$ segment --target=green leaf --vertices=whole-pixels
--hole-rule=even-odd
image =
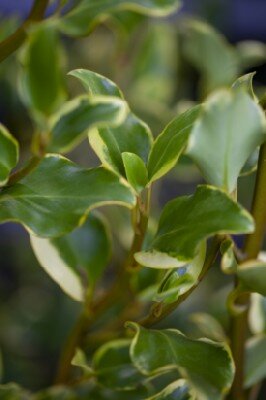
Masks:
[[[48,23],[43,23],[31,30],[23,56],[22,62],[23,66],[22,73],[22,99],[25,100],[29,108],[33,108],[33,110],[46,116],[51,115],[65,98],[65,91],[63,86],[62,67],[62,58],[61,60],[62,51],[57,31],[55,25]]]
[[[126,175],[126,177],[129,183],[138,193],[142,191],[146,186],[148,182],[148,174],[147,169],[143,161],[140,157],[135,154],[127,152],[123,152],[125,153],[122,153],[122,157],[125,169]]]
[[[255,334],[259,334],[265,332],[266,334],[266,297],[260,295],[260,294],[256,293],[252,293],[251,296],[251,303],[249,311],[249,327],[252,333]]]
[[[141,265],[158,267],[161,261],[157,259],[162,253],[165,258],[170,256],[176,258],[176,268],[184,265],[195,256],[199,245],[202,241],[215,234],[237,233],[249,233],[254,230],[254,226],[252,218],[240,205],[235,202],[224,192],[216,188],[204,185],[199,185],[194,195],[179,197],[169,202],[164,208],[159,221],[159,226],[149,252],[144,252],[136,253],[135,258]],[[148,257],[150,265],[146,262]]]
[[[58,238],[50,239],[41,238],[31,235],[31,244],[34,252],[40,264],[55,282],[61,286],[62,290],[75,300],[80,301],[84,301],[85,289],[88,285],[94,285],[96,281],[100,278],[110,258],[111,246],[109,229],[103,217],[98,213],[91,213],[87,219],[81,226],[69,234]]]
[[[249,291],[258,293],[266,297],[266,262],[261,261],[257,260],[252,260],[241,264],[237,271],[237,275],[241,284],[242,288]]]
[[[19,153],[19,146],[17,141],[8,131],[1,123],[0,126],[0,146],[1,150],[0,155],[0,186],[3,186],[7,182],[10,171],[15,167],[18,161]]]
[[[117,98],[107,97],[99,97],[91,99],[87,96],[81,96],[74,100],[68,102],[58,114],[53,125],[51,135],[51,142],[48,150],[53,151],[68,152],[75,146],[81,142],[87,135],[88,131],[94,127],[115,126],[121,124],[126,117],[127,113],[127,104],[123,101]]]
[[[206,244],[204,240],[200,245],[199,251],[193,260],[182,268],[179,268],[169,271],[165,276],[159,287],[155,300],[158,301],[162,301],[166,303],[170,303],[176,301],[178,297],[186,292],[196,283],[201,272],[202,268],[204,264],[206,252]]]
[[[152,182],[164,175],[175,166],[179,158],[187,143],[189,135],[198,116],[201,110],[202,106],[196,106],[191,109],[178,116],[171,121],[160,135],[156,139],[151,150],[148,163],[149,180]]]
[[[109,79],[95,72],[85,69],[78,69],[70,71],[68,75],[72,76],[78,79],[83,84],[84,88],[88,91],[93,95],[97,95],[118,97],[122,99],[124,98],[122,93],[116,84]]]
[[[124,0],[102,0],[100,3],[99,0],[83,0],[70,12],[60,20],[60,27],[62,31],[70,35],[76,36],[88,34],[97,23],[101,22],[114,12],[121,10],[131,10],[143,14],[154,16],[166,16],[175,11],[180,4],[179,0],[130,0],[125,2]]]
[[[259,335],[250,338],[247,342],[246,345],[245,379],[244,383],[246,388],[252,387],[252,386],[260,381],[266,377],[266,335]]]
[[[139,372],[132,363],[129,353],[130,345],[131,341],[127,339],[118,339],[105,344],[98,349],[93,358],[93,367],[98,380],[102,385],[114,389],[118,389],[129,390],[140,384],[140,382],[143,378]]]
[[[29,394],[25,391],[21,387],[14,383],[7,383],[9,384],[0,385],[0,399],[3,400],[29,400]]]
[[[161,391],[155,395],[144,400],[196,400],[195,396],[191,393],[189,388],[186,382],[186,380],[182,379],[180,379],[170,384],[165,388]]]
[[[132,361],[135,365],[143,374],[150,375],[173,369],[177,369],[181,375],[185,377],[196,392],[198,400],[221,400],[230,387],[234,376],[234,367],[232,358],[229,350],[227,346],[220,343],[213,342],[206,339],[194,340],[185,336],[180,332],[174,329],[160,330],[147,330],[134,323],[129,322],[128,326],[134,329],[136,333],[131,345],[130,353]]]
[[[266,45],[262,42],[251,40],[247,40],[245,41],[241,41],[236,44],[236,50],[239,62],[239,63],[244,71],[244,69],[246,70],[255,66],[257,67],[259,65],[264,63],[266,59]]]
[[[152,141],[152,135],[148,126],[131,112],[129,111],[125,120],[118,127],[107,126],[106,128],[96,129],[90,132],[89,139],[91,146],[103,164],[104,165],[125,176],[125,172],[122,157],[122,152],[134,153],[142,159],[146,164]],[[70,74],[81,80],[85,87],[90,93],[92,97],[100,95],[114,95],[123,99],[123,95],[117,85],[108,79],[94,72],[87,70],[73,70]]]
[[[190,315],[189,319],[194,323],[199,331],[201,336],[207,337],[212,340],[219,342],[226,342],[227,338],[223,328],[219,321],[211,315],[206,313],[201,312],[197,312]]]
[[[201,115],[194,126],[190,135],[187,149],[187,153],[194,161],[198,166],[207,182],[224,189],[230,193],[236,188],[238,176],[243,166],[251,154],[266,138],[266,125],[264,113],[260,107],[251,99],[249,95],[242,90],[235,91],[222,90],[210,96],[203,108]]]
[[[254,75],[257,73],[253,72],[244,75],[240,77],[233,83],[232,88],[236,90],[237,90],[240,88],[246,91],[254,101],[258,102],[258,100],[254,92],[253,85],[253,81]]]
[[[226,274],[231,274],[236,273],[237,269],[237,261],[235,257],[234,250],[235,245],[234,241],[230,238],[225,240],[221,243],[220,249],[222,257],[221,260],[221,265],[222,271]]]
[[[90,209],[104,205],[111,204],[118,204],[132,208],[135,204],[135,198],[129,186],[116,175],[103,167],[87,169],[78,166],[67,159],[56,155],[47,155],[33,171],[14,185],[3,189],[0,195],[0,222],[11,221],[18,222],[24,225],[30,232],[42,237],[53,237],[65,234],[69,232],[82,222],[84,215],[88,213]]]
[[[184,42],[183,46],[185,55],[190,62],[202,73],[203,78],[204,90],[208,93],[216,89],[227,85],[231,85],[236,78],[238,73],[238,60],[235,52],[223,36],[209,25],[201,21],[190,19],[186,19],[184,22],[184,28],[182,32],[184,37]]]
[[[31,400],[78,400],[78,398],[75,394],[73,390],[64,386],[57,386],[59,387],[54,387],[46,389],[43,390],[34,395],[33,399]]]

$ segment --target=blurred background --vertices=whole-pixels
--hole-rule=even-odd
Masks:
[[[58,49],[66,96],[71,97],[81,92],[81,87],[70,77],[66,77],[66,73],[75,68],[88,68],[109,77],[120,86],[135,113],[151,126],[154,136],[158,134],[173,116],[201,100],[213,89],[233,82],[238,76],[255,71],[254,84],[258,97],[264,92],[266,81],[266,24],[266,0],[184,0],[181,11],[167,19],[149,19],[131,12],[119,12],[115,17],[96,27],[89,37],[76,39],[62,36]],[[79,305],[67,297],[39,266],[31,250],[27,234],[21,226],[9,223],[0,226],[0,345],[3,366],[2,383],[14,381],[29,389],[36,390],[51,384],[61,346],[79,311]],[[0,120],[19,141],[22,153],[21,163],[27,158],[34,129],[33,119],[19,89],[20,78],[23,73],[23,48],[0,65]],[[184,331],[193,331],[193,324],[187,318],[187,311],[194,312],[208,311],[226,326],[226,314],[220,300],[228,290],[227,279],[215,268],[188,302],[173,316],[164,322],[165,326],[176,326]],[[154,186],[153,202],[154,218],[166,202],[178,195],[192,193],[201,179],[198,171],[184,156],[180,165]],[[32,0],[0,0],[0,39],[6,38],[27,17],[32,4]],[[115,246],[124,252],[131,232],[125,232],[124,225],[129,221],[125,211],[114,210],[109,216],[112,226],[120,226],[121,237],[115,232]],[[67,156],[82,165],[91,166],[99,163],[92,151],[84,143]],[[245,174],[239,180],[239,200],[249,209],[254,181],[254,174]],[[256,161],[256,153],[245,170],[250,170]],[[52,2],[48,15],[53,12],[56,2]],[[204,21],[204,28],[196,23],[195,19]]]

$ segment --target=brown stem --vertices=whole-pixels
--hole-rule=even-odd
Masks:
[[[256,228],[253,234],[247,236],[243,251],[246,260],[257,258],[262,245],[266,223],[266,144],[261,146],[256,179],[252,208],[252,213],[255,223]],[[229,398],[233,400],[245,400],[247,397],[247,393],[244,389],[244,384],[245,344],[248,327],[248,321],[247,321],[250,296],[247,293],[239,298],[238,303],[241,305],[246,306],[244,311],[239,315],[232,317],[231,328],[231,347],[236,366],[236,371],[233,384]]]
[[[4,60],[18,49],[22,45],[25,40],[27,36],[27,30],[29,26],[32,22],[36,22],[42,20],[49,2],[49,0],[35,0],[29,15],[22,25],[11,35],[0,43],[0,62]]]

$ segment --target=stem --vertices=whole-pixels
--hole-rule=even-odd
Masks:
[[[20,27],[10,36],[0,43],[0,62],[6,59],[10,55],[16,51],[24,42],[27,36],[27,30],[29,26],[32,22],[36,22],[42,20],[49,2],[49,0],[35,0],[33,4],[32,8],[28,17],[24,22],[21,27]]]
[[[197,288],[199,284],[203,279],[215,261],[218,252],[220,247],[221,241],[224,239],[220,236],[216,236],[213,240],[210,246],[204,265],[197,281],[190,289],[182,295],[174,302],[170,304],[163,305],[160,303],[155,303],[151,308],[149,315],[140,321],[139,323],[144,326],[150,326],[160,321],[170,314]]]
[[[252,213],[255,223],[255,229],[254,233],[248,236],[245,243],[244,248],[245,260],[257,258],[263,242],[266,222],[266,144],[261,146],[253,200],[252,209]],[[250,295],[247,294],[240,297],[238,301],[240,305],[246,306],[246,310],[241,314],[232,318],[231,331],[231,347],[236,366],[236,370],[234,382],[231,391],[230,398],[233,400],[244,400],[248,397],[243,387],[244,379],[245,349],[245,344],[247,333],[248,323],[247,319],[248,315],[248,310]]]

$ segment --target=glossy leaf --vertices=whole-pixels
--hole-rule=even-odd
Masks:
[[[185,380],[181,379],[170,384],[160,392],[153,396],[146,399],[144,400],[196,400],[195,396],[192,394]]]
[[[244,90],[249,94],[251,98],[257,102],[258,102],[258,100],[254,92],[253,85],[253,80],[255,73],[256,72],[252,72],[244,75],[240,77],[233,83],[232,87],[234,90],[238,90],[239,88]]]
[[[159,226],[151,247],[150,251],[137,253],[134,258],[142,265],[157,267],[161,261],[158,259],[158,255],[166,258],[170,256],[176,258],[176,267],[184,265],[195,256],[198,247],[201,242],[211,236],[220,233],[249,233],[254,230],[254,226],[252,218],[245,210],[222,191],[216,188],[204,185],[199,185],[194,195],[179,197],[169,202],[164,208],[159,221]]]
[[[202,74],[203,78],[204,90],[208,93],[217,88],[227,85],[231,85],[237,76],[238,70],[238,60],[233,48],[229,44],[224,37],[209,25],[201,21],[190,19],[184,21],[184,28],[182,32],[184,37],[184,51],[187,58]]]
[[[126,2],[122,0],[104,0],[100,2],[97,0],[82,0],[79,4],[60,21],[60,27],[63,32],[75,36],[88,34],[97,23],[101,22],[114,12],[118,10],[130,10],[149,15],[160,16],[165,16],[175,11],[178,7],[180,3],[179,0],[130,0]]]
[[[165,276],[159,287],[155,300],[162,301],[166,303],[170,303],[176,301],[178,297],[186,292],[196,283],[201,272],[202,268],[204,264],[206,252],[206,244],[204,240],[200,246],[200,248],[197,254],[193,260],[182,268],[177,268],[168,272]]]
[[[256,260],[252,260],[241,264],[237,271],[237,275],[242,286],[249,291],[258,293],[266,297],[266,262]]]
[[[148,126],[141,120],[131,112],[129,111],[125,120],[117,127],[108,126],[107,128],[95,129],[89,134],[89,140],[93,149],[103,164],[117,172],[125,176],[125,172],[122,157],[122,152],[127,152],[135,154],[141,158],[146,164],[152,141],[152,135]],[[117,85],[108,79],[94,72],[87,70],[75,70],[70,73],[81,81],[92,97],[100,95],[110,96],[114,95],[122,99],[123,95]]]
[[[31,232],[39,236],[48,237],[53,237],[68,233],[80,224],[90,209],[107,204],[119,204],[128,207],[134,206],[135,202],[135,198],[127,184],[116,175],[102,167],[91,169],[86,169],[78,166],[65,158],[55,155],[47,155],[33,171],[14,185],[3,189],[0,195],[0,222],[11,221],[20,222]]]
[[[88,131],[94,127],[115,126],[121,124],[126,117],[127,113],[127,106],[125,102],[117,98],[105,97],[98,97],[90,100],[87,96],[82,96],[66,104],[60,112],[59,112],[52,128],[51,141],[49,148],[52,151],[67,152],[82,141],[87,135]]]
[[[245,373],[245,387],[248,388],[252,386],[260,381],[266,377],[266,335],[259,335],[250,338],[247,342],[246,347],[246,361],[245,366],[246,364]]]
[[[136,333],[131,346],[130,352],[132,360],[135,365],[142,373],[147,375],[159,373],[171,369],[176,369],[186,378],[197,394],[197,399],[202,400],[221,400],[225,392],[229,391],[234,375],[234,367],[231,355],[226,345],[205,339],[197,340],[190,339],[178,331],[173,329],[161,330],[148,330],[139,326],[135,323],[128,323],[128,326],[134,329]]]
[[[146,186],[148,182],[148,174],[147,169],[142,159],[135,154],[134,153],[124,152],[122,155],[126,176],[127,179],[129,183],[136,191],[137,192],[141,192]]]
[[[190,135],[188,144],[187,153],[194,161],[198,166],[207,182],[224,189],[230,193],[236,188],[238,176],[243,166],[251,154],[266,138],[266,126],[265,117],[260,107],[243,90],[233,91],[222,90],[209,97],[197,122],[194,126]]]
[[[151,182],[166,174],[170,169],[174,167],[178,160],[187,143],[189,135],[198,116],[199,116],[202,106],[196,106],[191,109],[178,116],[172,121],[167,126],[161,134],[156,139],[151,150],[148,163],[149,178]]]
[[[103,218],[97,213],[91,213],[87,219],[81,226],[69,234],[58,238],[50,239],[41,238],[31,235],[31,244],[34,252],[40,264],[51,277],[54,281],[58,283],[61,287],[69,296],[78,301],[83,301],[85,293],[84,291],[88,284],[93,285],[101,276],[109,260],[111,247],[109,230],[107,225]]]
[[[38,26],[31,30],[23,56],[22,87],[23,100],[25,100],[28,106],[33,108],[33,110],[47,116],[51,115],[65,98],[65,92],[63,84],[61,55],[62,51],[55,25],[46,23],[47,24],[38,24]]]
[[[0,125],[0,149],[1,147],[0,156],[0,186],[4,185],[7,182],[9,174],[16,165],[18,161],[19,149],[17,141],[8,131],[1,123]]]
[[[93,367],[98,380],[102,385],[111,388],[129,390],[140,384],[142,376],[132,363],[129,354],[129,350],[131,341],[127,339],[119,339],[107,343],[100,347],[93,357]]]

